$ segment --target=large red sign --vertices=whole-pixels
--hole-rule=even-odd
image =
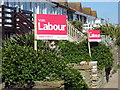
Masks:
[[[67,40],[68,39],[67,36],[67,28],[66,19],[66,15],[58,15],[44,14],[36,14],[35,18],[36,26],[37,31],[36,29],[37,37],[36,36],[37,40],[46,40],[44,39],[49,40]]]
[[[91,42],[100,42],[101,41],[100,34],[100,30],[88,30],[88,41]]]

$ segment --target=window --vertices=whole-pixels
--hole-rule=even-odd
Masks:
[[[36,13],[36,9],[35,2],[32,2],[32,12],[35,13]]]
[[[52,13],[50,14],[55,14],[55,9],[56,8],[52,7]]]
[[[84,16],[84,23],[86,23],[87,18]]]
[[[42,3],[42,10],[43,8],[42,13],[45,14],[46,14],[46,7],[45,3]]]
[[[62,15],[66,15],[66,10],[64,9],[62,9]]]
[[[30,9],[32,12],[32,2],[30,2]]]
[[[68,20],[71,21],[73,20],[73,16],[72,12],[68,12]]]
[[[39,14],[40,13],[40,9],[39,2],[35,3],[36,5],[36,13]]]
[[[80,15],[80,20],[82,23],[82,15]]]
[[[14,2],[12,2],[10,1],[9,3],[11,7],[14,7]]]
[[[50,5],[46,5],[46,12],[47,14],[51,14],[52,13],[51,10],[52,12],[52,7]]]
[[[62,15],[62,8],[58,8],[57,10],[58,14],[57,12],[58,15]]]
[[[40,13],[43,14],[44,14],[44,4],[42,3],[40,3]]]
[[[57,8],[57,14],[60,15],[60,8]]]

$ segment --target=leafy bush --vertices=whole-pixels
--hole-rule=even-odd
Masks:
[[[62,41],[61,40],[60,44],[59,44],[61,49],[62,55],[65,59],[66,62],[69,63],[78,63],[82,61],[87,61],[91,60],[88,53],[87,43],[85,42],[83,42],[79,44],[77,44],[74,42],[64,41],[66,42]]]
[[[33,50],[33,45],[32,40],[31,40],[25,37],[29,37],[32,35],[28,35],[26,36],[15,36],[18,37],[17,39],[14,39],[12,36],[12,39],[9,39],[3,42],[3,46],[2,69],[2,81],[5,82],[5,86],[7,87],[11,87],[17,84],[22,84],[20,85],[29,84],[33,84],[34,81],[42,81],[40,80],[47,81],[64,80],[65,80],[65,87],[67,88],[70,86],[75,88],[77,87],[85,89],[87,88],[87,86],[81,76],[80,73],[73,69],[67,68],[66,63],[63,56],[62,58],[61,55],[57,55],[55,52],[51,51],[48,49],[44,49],[44,47],[47,48],[49,48],[44,46],[44,42],[42,41],[39,43],[42,44],[38,46],[39,48],[37,52]],[[19,39],[20,40],[19,38],[23,38],[24,37],[20,43]],[[30,41],[32,42],[29,42]]]
[[[113,38],[114,33],[113,33],[115,29],[115,26],[110,23],[106,23],[105,25],[100,25],[100,27],[96,27],[93,29],[97,30],[101,30],[101,34],[104,35],[109,35]]]
[[[100,25],[100,27],[97,27],[93,29],[96,30],[101,30],[101,34],[104,35],[109,35],[112,39],[116,39],[115,42],[116,45],[120,46],[120,24],[112,25],[111,23],[107,23],[104,25]]]
[[[45,77],[50,77],[51,79],[49,80],[59,80],[60,78],[61,73],[64,72],[66,66],[64,60],[58,57],[54,54],[50,52],[47,52],[43,50],[38,50],[38,52],[35,52],[32,47],[28,47],[16,45],[11,45],[13,46],[9,46],[3,50],[3,59],[2,64],[3,64],[2,68],[3,74],[3,80],[6,84],[6,86],[13,84],[13,85],[19,83],[23,84],[26,83],[30,83],[34,81],[32,80],[43,80],[47,78]]]
[[[77,29],[82,32],[82,27],[83,23],[82,23],[77,20],[75,20],[70,23]]]
[[[21,46],[29,46],[33,47],[34,45],[34,34],[27,34],[23,35],[15,35],[10,38],[8,38],[8,39],[3,41],[3,46],[5,46],[8,47],[6,46],[17,44]],[[41,39],[38,43],[38,46],[42,46],[43,45],[43,41]]]
[[[86,40],[82,42],[77,44],[73,42],[65,41],[59,41],[61,49],[62,55],[65,59],[66,62],[69,63],[78,63],[82,61],[98,61],[98,67],[101,69],[105,68],[104,67],[108,68],[109,66],[111,67],[113,63],[113,58],[111,53],[110,52],[109,48],[107,48],[104,44],[98,43],[99,44],[95,46],[94,44],[96,43],[91,43],[91,49],[92,57],[89,56],[88,45],[87,40]]]
[[[67,69],[67,70],[64,75],[66,76],[64,76],[65,78],[64,77],[65,83],[65,90],[77,90],[75,89],[80,90],[88,90],[88,88],[87,84],[85,84],[84,80],[83,80],[81,75],[79,74],[81,73],[76,70],[72,69]]]
[[[23,84],[27,83],[28,84],[33,83],[33,81],[42,80],[48,81],[61,80],[65,80],[65,87],[68,88],[83,88],[84,90],[88,87],[87,86],[81,76],[80,73],[73,69],[68,68],[66,65],[68,63],[78,63],[82,61],[98,61],[98,65],[101,70],[104,67],[108,68],[108,66],[112,66],[113,61],[112,56],[112,55],[109,50],[106,46],[100,43],[96,46],[94,46],[94,43],[91,43],[91,47],[92,57],[89,57],[87,40],[77,44],[73,42],[65,41],[59,41],[59,43],[58,50],[54,51],[49,49],[48,45],[43,41],[39,41],[38,44],[38,50],[37,52],[33,50],[33,36],[29,34],[28,34],[24,36],[15,36],[3,42],[3,58],[2,65],[3,78],[3,82],[5,82],[6,86],[9,86],[17,84]]]

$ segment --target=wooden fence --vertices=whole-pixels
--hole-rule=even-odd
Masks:
[[[27,19],[22,13],[18,12],[16,14],[16,31],[18,34],[22,34],[29,33],[31,30],[32,32],[33,27],[34,29],[34,23],[33,25],[32,21],[28,20],[32,18]]]
[[[83,78],[90,89],[91,88],[103,88],[106,83],[106,78],[105,71],[105,67],[103,70],[99,70],[99,68],[97,71],[93,72],[92,70],[92,66],[86,65],[72,64],[72,66],[69,66],[79,71],[83,77]],[[93,76],[93,74],[95,75],[97,76]]]
[[[68,36],[70,41],[73,41],[79,42],[83,40],[84,38],[84,34],[78,30],[71,24],[69,24],[71,23],[67,21],[68,27]],[[70,39],[71,39],[72,40],[70,40]]]

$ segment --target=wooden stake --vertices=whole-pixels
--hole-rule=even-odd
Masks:
[[[35,14],[34,19],[34,25],[35,23],[34,28],[34,50],[38,51],[37,50],[37,23],[36,22],[37,14]]]
[[[34,40],[34,50],[38,51],[37,50],[37,40]]]
[[[90,42],[88,40],[88,45],[89,51],[89,55],[91,58],[91,51],[90,46]]]

